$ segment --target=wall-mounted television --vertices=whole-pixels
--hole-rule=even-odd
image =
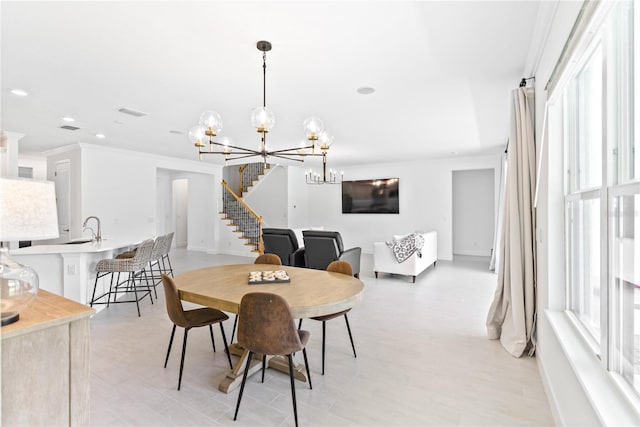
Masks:
[[[387,178],[385,179],[346,181],[342,181],[342,213],[366,213],[399,214],[399,178]]]

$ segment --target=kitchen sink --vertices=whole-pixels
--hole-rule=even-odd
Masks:
[[[80,244],[89,243],[93,241],[91,240],[73,240],[75,241],[70,241],[62,244],[68,245],[73,244]]]

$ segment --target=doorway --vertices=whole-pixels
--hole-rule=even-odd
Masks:
[[[187,247],[188,243],[188,179],[184,178],[172,180],[172,201],[175,224],[175,234],[174,239],[176,247],[181,248]]]
[[[480,169],[474,170],[452,171],[452,219],[453,255],[490,256],[493,248],[495,216],[495,169]]]

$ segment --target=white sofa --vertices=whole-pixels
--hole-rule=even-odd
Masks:
[[[403,263],[398,263],[391,248],[384,242],[374,242],[374,270],[376,279],[379,272],[412,276],[414,284],[417,276],[428,267],[432,264],[435,266],[437,259],[437,233],[434,231],[421,234],[424,238],[424,245],[421,252],[422,256],[419,258],[415,252],[407,259]],[[400,240],[403,236],[394,236],[394,241]]]

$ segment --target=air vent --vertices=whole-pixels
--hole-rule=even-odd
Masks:
[[[177,130],[169,130],[169,133],[179,135],[183,135],[184,133],[183,131]]]
[[[124,107],[123,107],[116,110],[124,114],[127,114],[136,117],[142,117],[148,115],[147,113],[132,109]]]
[[[79,127],[68,125],[64,125],[59,127],[62,129],[73,131],[80,129]]]

